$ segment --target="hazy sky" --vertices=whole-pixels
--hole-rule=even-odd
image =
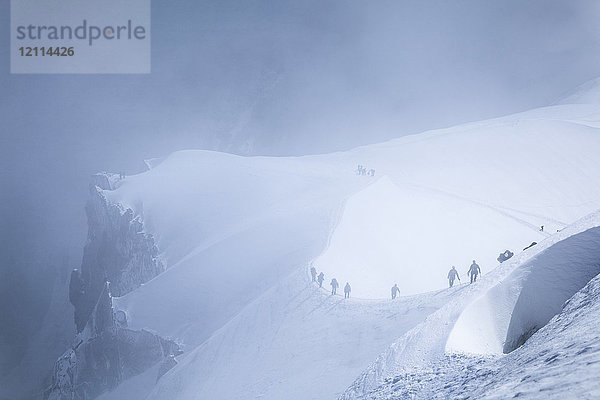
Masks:
[[[84,207],[89,175],[100,170],[136,172],[143,170],[142,160],[187,148],[205,148],[252,154],[294,155],[339,150],[415,132],[500,115],[549,104],[573,87],[600,74],[600,4],[596,1],[551,0],[363,1],[154,1],[152,11],[152,75],[9,75],[9,0],[0,1],[0,153],[0,215],[2,263],[9,268],[17,261],[46,260],[48,251],[68,251],[77,265],[86,232]]]

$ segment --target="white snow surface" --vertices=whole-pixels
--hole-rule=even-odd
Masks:
[[[446,351],[475,354],[500,354],[511,351],[518,346],[520,337],[528,332],[541,328],[555,315],[561,312],[563,304],[600,272],[600,228],[595,227],[562,240],[522,265],[501,282],[468,306],[462,313],[456,322],[446,345]]]
[[[444,396],[432,396],[436,389],[435,385],[442,385],[447,389],[455,383],[448,372],[460,368],[476,370],[492,361],[502,359],[503,338],[511,338],[530,327],[540,328],[554,316],[562,311],[562,303],[583,288],[600,270],[600,211],[589,215],[546,240],[530,250],[522,253],[497,268],[477,283],[460,292],[446,305],[427,317],[425,321],[401,337],[384,352],[355,381],[340,398],[345,400],[363,398],[400,398],[445,398],[449,391],[443,391]],[[380,385],[390,384],[390,378],[399,376],[395,383],[405,381],[407,392],[388,397],[380,397],[382,391],[387,396],[390,388],[377,389]],[[548,275],[537,281],[541,277],[538,268],[548,267]],[[560,266],[564,266],[565,260],[569,262],[567,271],[561,271]],[[516,320],[512,333],[507,327]],[[495,381],[489,377],[491,384],[501,384],[501,380]],[[572,270],[574,277],[564,279]],[[541,398],[549,398],[550,394],[546,392]],[[507,368],[523,368],[523,364]],[[415,389],[413,379],[420,382]],[[575,336],[579,333],[574,330],[571,334]],[[556,298],[547,292],[553,291]],[[561,345],[566,347],[570,344],[566,342]]]
[[[364,395],[356,398],[373,400],[406,399],[500,399],[515,398],[538,399],[595,399],[600,397],[600,382],[597,378],[600,371],[600,336],[598,332],[598,316],[600,312],[600,274],[567,301],[563,309],[519,348],[505,356],[452,354],[443,356],[423,367],[408,368],[385,380],[384,384]],[[563,248],[574,251],[581,245],[579,256],[592,249],[586,245],[587,234],[597,233],[585,232],[569,242]]]
[[[564,95],[563,98],[558,101],[557,104],[600,104],[600,78],[595,78],[584,83],[575,88]]]
[[[355,299],[346,300],[340,295],[333,296],[307,281],[305,273],[297,272],[252,303],[204,343],[192,352],[174,369],[165,375],[148,399],[246,399],[250,398],[271,399],[313,399],[334,398],[344,391],[375,355],[385,350],[386,345],[412,327],[422,322],[427,315],[440,307],[449,300],[451,292],[446,291],[394,301],[374,301]]]
[[[130,327],[149,329],[182,342],[186,350],[178,365],[161,378],[148,399],[310,399],[353,398],[368,393],[404,367],[424,366],[448,352],[498,354],[511,325],[515,335],[531,325],[531,315],[518,303],[526,301],[525,293],[539,293],[532,279],[536,269],[518,272],[520,266],[537,266],[532,257],[560,240],[597,225],[597,221],[562,229],[600,207],[600,136],[596,127],[600,121],[600,109],[593,105],[559,105],[501,118],[410,136],[341,153],[301,157],[244,157],[205,151],[185,151],[174,153],[145,173],[126,178],[116,190],[104,192],[109,200],[127,205],[143,218],[147,232],[154,234],[169,270],[113,303],[127,313]],[[477,284],[445,289],[448,269],[455,264],[465,283],[466,269],[475,258],[485,274]],[[512,323],[506,312],[500,324],[492,316],[480,320],[483,331],[477,332],[473,323],[478,313],[485,314],[493,303],[508,310],[520,310]],[[326,294],[330,278],[353,285],[351,300]],[[326,275],[323,290],[311,283],[307,267],[312,263]],[[563,297],[572,295],[592,271],[582,267],[573,287],[565,290]],[[359,176],[354,172],[358,163],[376,169],[376,177]],[[481,338],[495,332],[498,340],[475,346],[466,337]],[[515,257],[499,267],[496,257],[507,248],[515,252]],[[395,301],[388,299],[391,285],[398,283],[403,296]],[[554,305],[535,324],[546,323],[561,307]],[[540,243],[526,252],[520,250],[534,241]]]

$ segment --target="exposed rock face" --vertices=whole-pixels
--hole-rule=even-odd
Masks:
[[[75,289],[81,284],[80,295],[72,302],[75,307],[75,321],[79,333],[84,328],[88,318],[98,298],[104,284],[107,280],[111,282],[111,294],[116,297],[122,296],[161,273],[165,268],[158,256],[158,251],[152,235],[145,233],[140,218],[135,216],[131,209],[125,209],[119,204],[110,204],[98,186],[92,185],[90,189],[90,198],[86,206],[89,227],[88,238],[84,251],[80,277],[72,276],[71,287]],[[82,281],[74,283],[73,279]]]
[[[112,302],[107,281],[83,332],[77,335],[74,345],[61,356],[55,364],[52,379],[53,384],[47,391],[45,397],[49,400],[81,400],[92,399],[104,392],[114,388],[122,381],[143,372],[148,368],[160,362],[171,367],[176,364],[170,362],[177,355],[182,354],[176,343],[144,330],[136,331],[119,326],[113,316]]]
[[[127,328],[127,317],[123,311],[115,312],[112,306],[112,296],[119,297],[133,290],[165,270],[158,256],[158,250],[151,235],[144,232],[141,219],[135,216],[132,210],[108,202],[102,191],[114,189],[120,182],[114,174],[98,174],[93,177],[93,183],[90,187],[90,198],[86,206],[89,229],[81,269],[72,271],[69,289],[69,298],[75,309],[74,314],[77,332],[73,345],[56,361],[52,377],[52,384],[44,393],[45,398],[51,400],[89,400],[115,387],[124,380],[143,372],[157,363],[161,363],[161,376],[176,363],[174,357],[182,353],[178,344],[145,330],[137,331]]]

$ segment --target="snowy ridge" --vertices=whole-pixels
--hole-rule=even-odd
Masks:
[[[483,296],[472,303],[462,313],[449,337],[446,347],[446,352],[454,352],[484,354],[497,354],[508,353],[521,345],[532,334],[560,312],[565,302],[600,272],[600,228],[595,227],[564,239],[539,254],[532,260],[521,266]]]
[[[535,334],[521,347],[505,356],[446,355],[425,368],[414,368],[400,373],[392,378],[386,379],[383,385],[365,395],[357,398],[376,400],[391,399],[432,399],[465,398],[503,399],[510,398],[545,399],[562,399],[566,398],[589,399],[597,398],[600,394],[600,384],[597,379],[600,368],[600,342],[597,331],[600,302],[600,276],[597,276],[567,302],[563,310]]]
[[[562,303],[581,288],[600,271],[600,227],[600,212],[595,212],[500,266],[482,278],[480,282],[463,291],[448,304],[429,316],[424,322],[401,337],[368,368],[359,377],[340,398],[345,400],[361,398],[374,390],[389,378],[415,370],[422,370],[442,362],[448,353],[485,354],[501,354],[511,315],[521,323],[531,327],[538,323],[544,324],[557,313],[561,311]],[[565,260],[584,267],[574,279],[560,280],[563,276],[549,275],[548,281],[556,285],[551,290],[570,294],[552,300],[550,309],[539,315],[540,307],[524,308],[515,308],[516,300],[527,286],[527,280],[539,265],[539,261],[552,272],[557,273],[564,267]],[[543,295],[547,289],[542,282],[540,290],[525,291],[526,295],[541,296],[543,301],[550,298]],[[497,306],[494,310],[489,309],[491,301]],[[526,316],[518,310],[528,311]],[[489,321],[489,317],[495,317],[495,321]],[[540,305],[547,305],[542,301]]]
[[[564,105],[402,138],[341,153],[293,158],[243,157],[204,151],[176,152],[146,173],[126,178],[117,190],[105,193],[108,199],[144,215],[145,230],[155,238],[169,269],[125,296],[114,300],[115,307],[126,312],[131,328],[151,330],[184,343],[185,351],[178,365],[160,379],[149,398],[186,400],[199,393],[212,399],[355,398],[370,391],[401,370],[427,365],[445,357],[448,339],[461,315],[469,329],[467,309],[501,282],[543,250],[580,229],[566,226],[600,208],[600,169],[598,124],[600,112],[590,105]],[[455,264],[464,282],[467,267],[476,258],[485,276],[475,285],[447,289],[446,273]],[[351,301],[325,295],[332,277],[353,286]],[[311,262],[326,275],[324,289],[318,290],[306,275]],[[495,258],[508,247],[516,255],[499,267]],[[376,169],[375,177],[355,175],[356,164]],[[385,299],[396,281],[403,296],[394,302]],[[529,285],[524,277],[513,281],[521,287]],[[540,243],[526,252],[520,250],[534,241]],[[519,301],[515,294],[507,305],[507,310]],[[121,384],[120,392],[133,392],[125,387]]]

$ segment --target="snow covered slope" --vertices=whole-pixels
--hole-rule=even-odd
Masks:
[[[438,331],[437,343],[433,348],[431,342],[419,341],[421,351],[427,355],[422,362],[412,364],[405,359],[406,351],[412,345],[395,346],[379,359],[380,372],[387,368],[386,376],[379,385],[366,379],[368,372],[346,392],[343,398],[377,399],[430,399],[469,398],[502,399],[518,397],[532,399],[597,398],[600,394],[600,382],[596,379],[600,369],[600,339],[598,335],[600,300],[600,234],[600,213],[595,213],[546,243],[542,250],[527,261],[505,266],[487,276],[479,292],[484,292],[472,305],[465,308],[451,332],[445,354],[439,345],[447,338],[448,329]],[[482,303],[490,304],[492,295],[496,295],[495,306],[501,306],[500,295],[509,295],[513,291],[520,292],[519,301],[511,301],[512,320],[508,312],[508,320],[537,324],[540,329],[520,347],[505,356],[500,353],[474,354],[473,350],[483,348],[479,341],[488,342],[497,335],[487,329],[487,317],[494,316],[497,321],[506,316],[505,309],[482,309]],[[464,331],[469,319],[473,322],[473,309],[478,309],[482,318],[470,328],[477,330],[477,325],[482,321],[485,334],[476,337]],[[447,349],[461,330],[465,352]],[[433,329],[436,318],[431,318],[408,340],[412,341],[426,330]],[[452,325],[455,315],[442,309],[435,314],[446,314],[446,324]],[[537,270],[542,264],[548,269],[542,276]],[[499,284],[489,289],[489,283],[499,279]],[[554,308],[550,317],[545,307]],[[547,290],[551,290],[557,296],[549,296]],[[520,289],[505,290],[512,285]],[[456,301],[452,301],[450,307],[456,308]],[[518,277],[524,278],[525,282],[518,283]],[[372,378],[376,369],[370,369]],[[568,301],[562,304],[566,294]],[[506,277],[507,270],[513,271]]]
[[[114,306],[127,312],[129,325],[135,329],[147,328],[182,342],[186,351],[179,364],[159,381],[149,398],[274,399],[336,398],[395,338],[403,338],[354,385],[347,399],[374,388],[400,363],[427,363],[425,355],[442,356],[454,323],[466,307],[508,276],[521,263],[562,236],[548,236],[600,207],[600,136],[596,127],[600,121],[600,110],[594,105],[562,105],[403,138],[342,153],[292,158],[245,157],[202,151],[186,151],[173,154],[147,172],[127,179],[115,190],[104,193],[110,201],[124,204],[143,217],[146,229],[153,234],[169,269],[136,290],[114,301]],[[477,285],[417,295],[446,287],[447,270],[455,264],[465,281],[466,269],[475,258],[485,274],[497,267],[497,255],[508,248],[518,254]],[[325,288],[332,277],[352,285],[352,300],[329,298],[310,284],[307,269],[311,262],[326,275]],[[397,281],[403,295],[415,294],[395,301],[383,300]],[[376,170],[376,177],[355,175],[357,163]],[[520,254],[532,240],[541,244]]]
[[[586,82],[565,94],[565,96],[556,103],[559,104],[600,104],[600,78],[597,78]]]
[[[204,151],[187,151],[174,154],[156,168],[142,175],[130,178],[117,190],[106,194],[113,200],[127,204],[143,215],[146,227],[151,229],[170,269],[134,292],[114,301],[117,306],[127,311],[132,325],[137,328],[149,328],[183,341],[188,346],[200,344],[252,300],[297,269],[306,267],[312,256],[319,253],[326,244],[329,233],[346,196],[368,183],[355,179],[351,172],[344,175],[339,169],[302,159],[247,158]]]
[[[387,296],[392,283],[399,283],[402,294],[416,294],[441,288],[447,284],[446,275],[451,265],[456,265],[465,280],[467,268],[472,261],[469,257],[473,255],[488,270],[497,263],[495,257],[506,248],[517,249],[534,239],[538,240],[544,236],[528,223],[483,205],[474,204],[452,195],[414,187],[407,184],[394,184],[389,177],[385,176],[348,200],[341,221],[332,236],[330,246],[315,262],[330,276],[343,276],[346,281],[361,283],[353,286],[355,295],[366,298],[381,298]]]
[[[501,358],[505,343],[512,345],[520,340],[519,345],[547,323],[555,315],[562,312],[563,303],[582,288],[600,271],[600,211],[586,217],[547,239],[529,251],[524,252],[498,267],[479,282],[460,292],[446,305],[431,315],[421,324],[401,337],[371,364],[340,398],[345,400],[361,398],[381,398],[396,386],[407,386],[398,398],[429,398],[438,388],[429,385],[453,385],[452,377],[443,377],[448,371],[463,368],[476,369]],[[570,343],[564,342],[559,347],[567,347]],[[513,351],[515,346],[509,346],[508,351]]]
[[[448,339],[445,351],[475,354],[497,354],[508,353],[521,345],[530,335],[548,322],[552,317],[560,312],[564,303],[596,275],[600,273],[600,227],[593,227],[586,231],[569,237],[555,244],[528,262],[522,265],[496,286],[468,306],[458,319]]]
[[[251,304],[187,357],[172,371],[164,377],[148,399],[191,399],[198,398],[221,399],[314,399],[333,398],[341,393],[372,359],[374,354],[380,353],[392,340],[424,320],[426,316],[448,302],[453,292],[438,292],[423,296],[406,298],[401,301],[344,300],[341,295],[332,296],[307,281],[305,273],[297,272]]]

